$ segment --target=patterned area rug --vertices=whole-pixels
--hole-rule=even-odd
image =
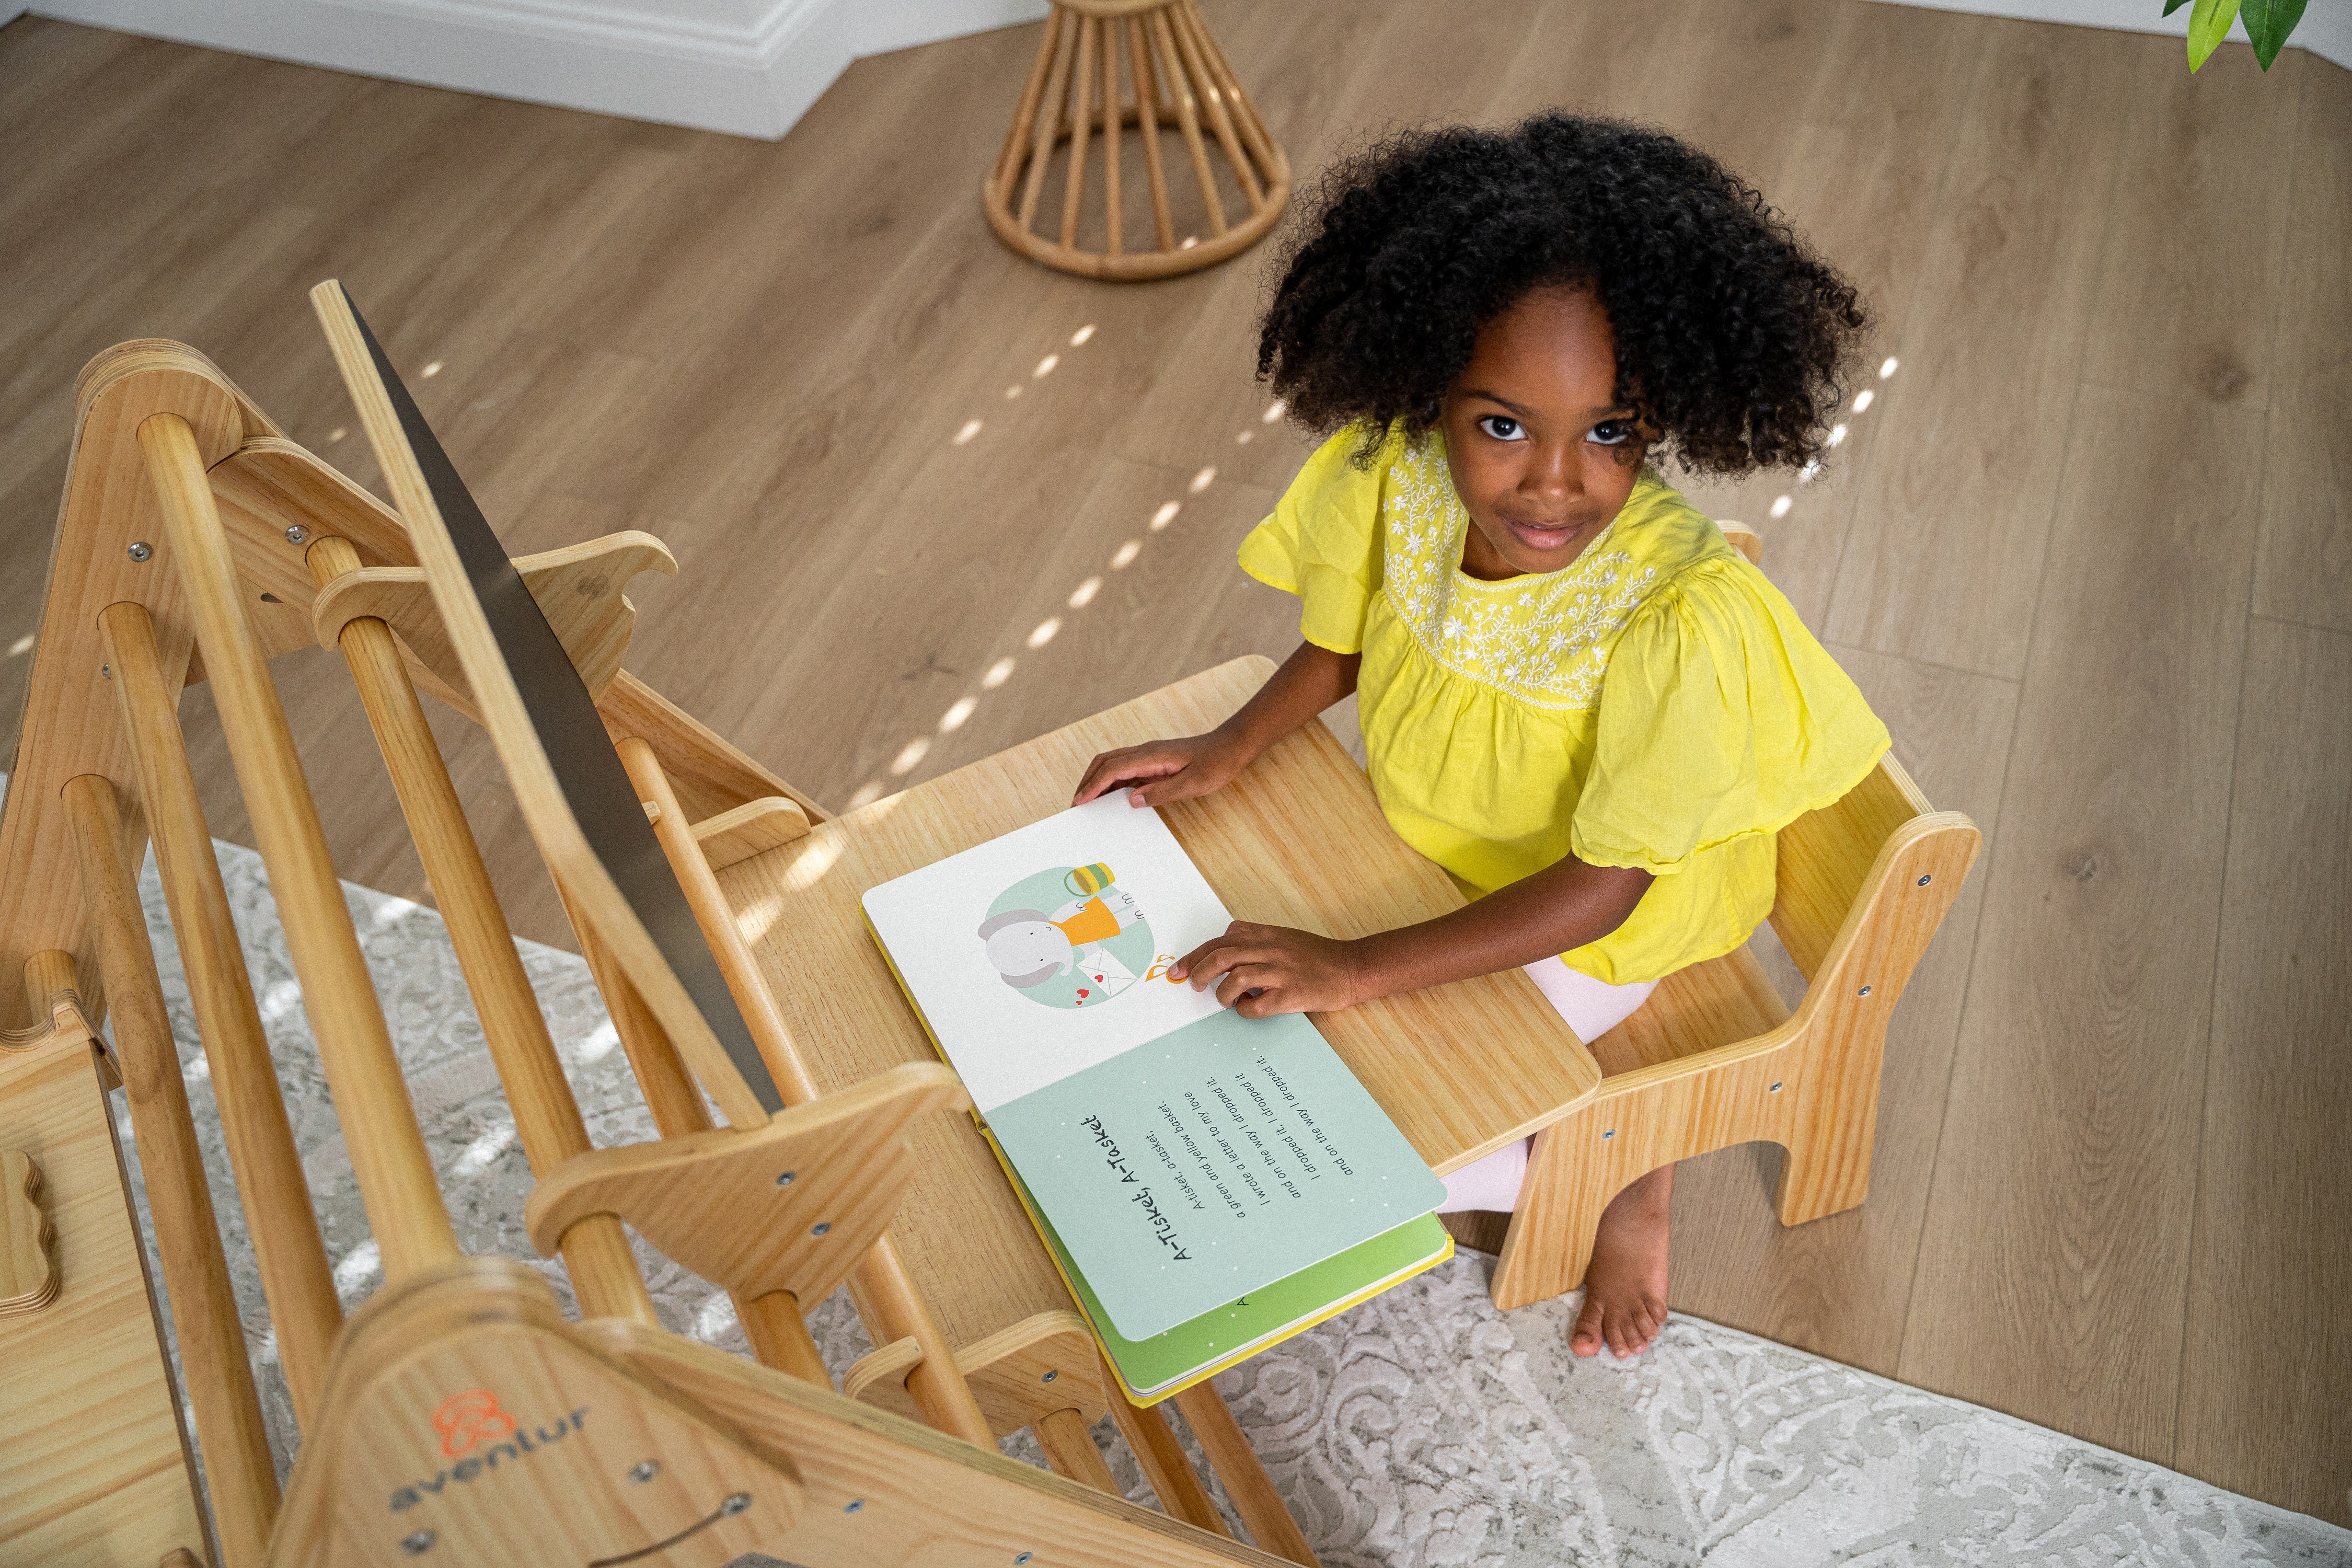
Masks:
[[[1573,1297],[1502,1316],[1486,1297],[1486,1257],[1468,1254],[1227,1373],[1218,1383],[1328,1568],[1549,1564],[2063,1563],[2352,1565],[2352,1534],[2044,1429],[1687,1317],[1676,1317],[1654,1349],[1635,1362],[1579,1361],[1565,1350]],[[533,1259],[570,1303],[561,1268],[534,1257],[520,1223],[530,1173],[438,915],[410,902],[354,887],[346,891],[464,1247]],[[221,862],[340,1289],[353,1303],[382,1283],[379,1268],[257,856],[223,844]],[[285,1465],[294,1429],[178,962],[151,861],[142,889],[274,1442]],[[525,959],[590,1128],[600,1146],[652,1138],[654,1130],[582,960],[525,942]],[[742,1352],[745,1343],[723,1293],[639,1247],[660,1315],[675,1331]],[[813,1329],[836,1375],[869,1347],[844,1292],[813,1313]],[[1108,1421],[1097,1433],[1132,1496],[1150,1498]],[[1005,1449],[1042,1464],[1025,1433]]]

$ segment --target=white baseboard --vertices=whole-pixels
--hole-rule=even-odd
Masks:
[[[767,139],[782,136],[855,58],[1043,17],[1045,0],[32,0],[29,8],[44,16],[362,74]]]
[[[2168,17],[2162,16],[2162,0],[1883,0],[1927,8],[2082,26],[2186,36],[2192,7],[2183,6]],[[2342,67],[2352,68],[2352,6],[2340,0],[2320,0],[2309,6],[2292,37],[2290,47],[2303,47]],[[2231,37],[2242,41],[2246,37],[2242,23],[2233,25]]]
[[[25,13],[351,72],[772,140],[783,134],[855,58],[1043,17],[1045,0],[0,0],[0,26]],[[2150,32],[2185,33],[2189,8],[2161,17],[2161,0],[1885,0],[1940,9]],[[2321,0],[2306,12],[2294,43],[2339,65],[2352,67],[2352,3]]]

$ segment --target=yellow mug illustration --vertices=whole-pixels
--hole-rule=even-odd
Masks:
[[[1100,892],[1111,886],[1116,879],[1111,868],[1103,862],[1071,868],[1064,878],[1064,885],[1072,895],[1082,899]]]

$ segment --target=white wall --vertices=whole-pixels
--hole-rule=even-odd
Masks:
[[[353,72],[768,139],[782,135],[854,58],[1042,17],[1045,0],[30,0],[41,16]],[[2161,17],[2161,0],[1885,0],[1948,10],[2184,35],[2190,8]],[[2294,45],[2352,68],[2352,0],[2315,0],[2294,35]],[[0,24],[27,9],[24,0],[0,0]]]
[[[1885,0],[1931,8],[2043,21],[2186,36],[2193,5],[2183,5],[2169,17],[2162,16],[2163,0]],[[2304,47],[2340,66],[2352,67],[2352,5],[2343,0],[2313,0],[2292,37],[2289,47]],[[2246,36],[2242,22],[2233,25],[2231,38],[2242,42]]]
[[[30,0],[40,16],[306,64],[628,117],[768,138],[782,135],[856,58],[1042,17],[1045,0]],[[0,0],[0,16],[27,7]]]

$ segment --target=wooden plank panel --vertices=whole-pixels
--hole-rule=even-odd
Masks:
[[[1693,500],[1711,516],[1744,521],[1763,535],[1766,569],[1811,626],[1822,627],[1865,475],[1875,458],[1892,401],[1935,391],[1913,379],[1884,380],[1876,371],[1885,358],[1906,356],[1918,285],[1930,259],[1934,227],[1972,81],[1983,65],[1981,27],[1958,16],[1869,5],[1838,7],[1835,28],[1815,40],[1823,64],[1804,99],[1746,91],[1735,78],[1712,84],[1717,97],[1736,101],[1762,99],[1764,110],[1793,126],[1793,134],[1772,165],[1744,170],[1813,247],[1856,284],[1878,322],[1838,418],[1850,432],[1812,479],[1774,470],[1735,480],[1675,477]],[[1869,406],[1856,412],[1853,399],[1864,392]],[[1775,518],[1775,503],[1784,496],[1790,509]]]
[[[2257,479],[2258,411],[2197,399],[2086,389],[2077,414],[2002,803],[2003,831],[1990,856],[1976,954],[1896,1376],[2158,1461],[2170,1463],[2191,1205]],[[2147,449],[2200,453],[2195,467],[2147,463]]]
[[[1795,1227],[1780,1226],[1772,1205],[1780,1152],[1764,1145],[1728,1150],[1684,1163],[1676,1181],[1671,1302],[1675,1308],[1891,1376],[1897,1366],[1918,1258],[1921,1223],[1938,1156],[1945,1102],[1987,879],[1982,861],[1911,980],[1890,1026],[1883,1071],[1869,1201],[1861,1208]],[[1856,649],[1832,649],[1894,732],[1896,755],[1938,808],[1969,812],[1992,844],[2000,844],[2003,782],[2017,701],[2013,684]]]
[[[155,1562],[174,1548],[206,1545],[178,1414],[103,1085],[86,1042],[0,1051],[0,1145],[30,1153],[44,1180],[38,1204],[56,1229],[55,1254],[64,1281],[58,1297],[37,1313],[0,1319],[0,1561],[57,1568],[112,1568],[119,1563]]]
[[[2352,72],[2315,61],[2303,69],[2304,104],[2292,141],[2293,177],[2284,204],[2289,226],[2275,298],[2277,331],[2263,500],[2261,548],[2252,604],[2256,614],[2352,632]]]
[[[1890,397],[1827,614],[1826,635],[1842,643],[2012,679],[2021,672],[2092,305],[2111,188],[2128,117],[2118,112],[2165,39],[2070,29],[2059,49],[2050,31],[2026,24],[1986,21],[1977,37],[1986,57],[1970,89],[1946,190],[1930,230],[1927,265],[1901,331],[1902,395]]]
[[[1193,494],[1188,473],[1113,458],[1095,465],[1091,479],[1074,500],[1040,485],[1030,510],[1032,537],[1017,556],[992,563],[992,543],[977,539],[966,573],[911,574],[900,589],[904,629],[899,674],[837,704],[840,750],[820,758],[828,770],[853,760],[866,798],[979,760],[1244,652],[1283,658],[1296,644],[1297,601],[1250,583],[1229,566],[1241,539],[1274,504],[1271,492],[1221,479]],[[857,571],[900,569],[904,558],[877,542]],[[1151,524],[1169,503],[1180,508],[1162,528]],[[847,605],[827,621],[847,635]]]
[[[2346,1160],[2346,1129],[2352,1126],[2352,636],[2255,619],[2250,630],[2236,763],[2188,1297],[2176,1467],[2217,1484],[2351,1526],[2352,1428],[2341,1417],[2352,1405],[2352,1163]]]
[[[2265,74],[2247,46],[2223,47],[2194,76],[2178,68],[2167,39],[2142,38],[2113,212],[2099,268],[2100,290],[2089,318],[2084,378],[2093,384],[2263,407],[2271,394],[2273,310],[2289,211],[2287,187],[2296,110],[2309,53],[2284,52]]]

